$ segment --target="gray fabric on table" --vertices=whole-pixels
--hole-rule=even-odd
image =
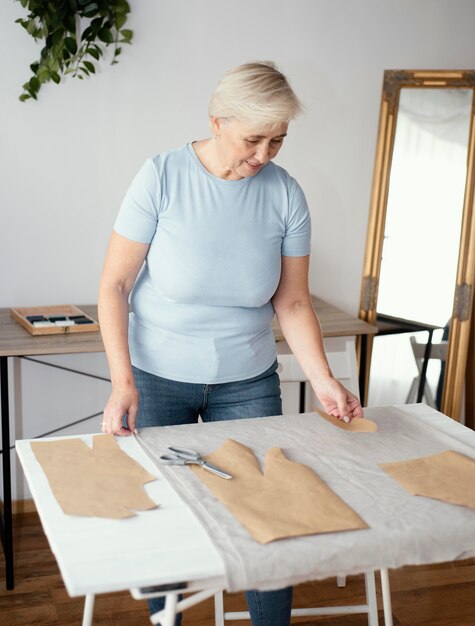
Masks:
[[[201,424],[142,429],[139,442],[163,474],[198,517],[222,556],[225,565],[227,588],[231,592],[255,588],[266,590],[310,580],[406,565],[450,561],[475,555],[475,511],[435,500],[410,495],[379,467],[379,463],[407,460],[448,450],[454,450],[475,459],[475,438],[451,436],[395,407],[385,407],[365,410],[365,415],[378,423],[377,433],[353,433],[337,428],[314,413],[259,418]],[[366,521],[368,529],[323,534],[280,540],[264,545],[258,544],[188,467],[162,465],[157,458],[171,446],[194,448],[204,455],[216,450],[228,437],[252,448],[262,467],[266,451],[273,447],[280,447],[289,459],[309,466],[351,507]]]

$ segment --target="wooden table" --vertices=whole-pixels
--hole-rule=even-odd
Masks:
[[[2,458],[3,472],[3,521],[0,516],[0,526],[6,562],[6,573],[7,589],[14,589],[13,560],[11,483],[10,430],[8,376],[8,357],[104,352],[104,348],[100,332],[34,336],[11,318],[9,308],[2,308],[0,312],[0,373],[1,419],[3,450]],[[374,326],[346,313],[312,295],[314,305],[319,317],[322,331],[324,337],[335,337],[373,334],[378,331]],[[97,320],[97,305],[79,305],[86,315]],[[276,320],[272,327],[277,341],[285,339]]]

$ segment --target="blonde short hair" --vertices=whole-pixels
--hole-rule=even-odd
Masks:
[[[255,124],[275,125],[292,120],[303,111],[303,107],[285,77],[277,68],[272,61],[246,63],[234,68],[225,73],[212,96],[208,111],[210,117],[229,118],[234,118]]]

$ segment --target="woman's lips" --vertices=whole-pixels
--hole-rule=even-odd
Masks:
[[[261,163],[254,164],[248,161],[246,161],[246,163],[250,168],[251,170],[256,171],[260,169],[262,165]]]

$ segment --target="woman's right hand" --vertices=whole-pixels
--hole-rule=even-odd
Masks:
[[[112,434],[122,436],[129,436],[136,431],[136,418],[138,406],[138,392],[134,383],[128,385],[114,388],[110,396],[103,413],[102,430],[103,433]],[[123,427],[123,418],[125,414],[127,427]]]

